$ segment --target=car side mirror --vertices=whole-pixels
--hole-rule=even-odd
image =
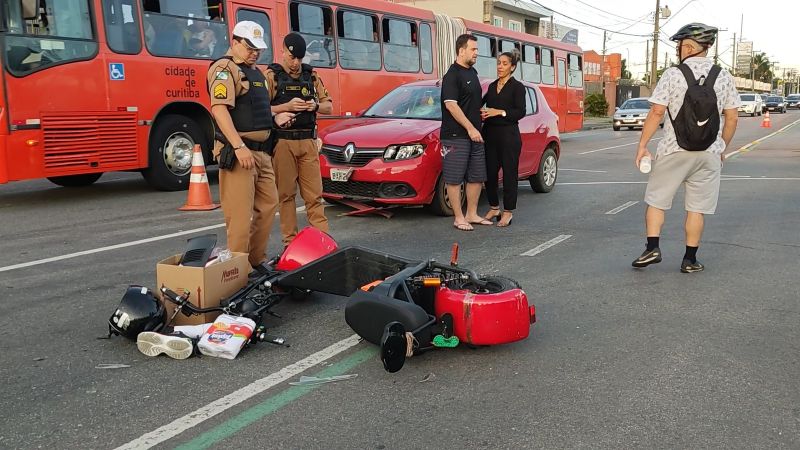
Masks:
[[[616,111],[620,109],[620,107],[616,107],[615,110]]]

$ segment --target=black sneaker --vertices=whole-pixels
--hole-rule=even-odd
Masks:
[[[660,249],[657,247],[652,250],[645,250],[642,255],[632,262],[632,267],[642,268],[647,266],[651,264],[658,263],[662,261]]]
[[[688,259],[683,259],[680,270],[683,273],[688,273],[699,272],[704,270],[704,266],[700,263],[696,261],[693,263]]]

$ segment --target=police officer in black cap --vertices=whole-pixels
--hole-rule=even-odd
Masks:
[[[291,33],[284,38],[282,61],[269,66],[266,76],[271,98],[272,112],[276,114],[286,112],[296,114],[288,126],[276,131],[277,138],[273,158],[279,201],[280,222],[284,245],[288,245],[297,234],[297,218],[295,200],[298,185],[304,202],[309,224],[322,231],[328,232],[328,221],[324,214],[322,199],[322,184],[319,162],[319,150],[316,137],[316,126],[317,114],[332,114],[332,101],[319,75],[310,65],[301,63],[306,53],[306,43],[302,36],[296,33]]]

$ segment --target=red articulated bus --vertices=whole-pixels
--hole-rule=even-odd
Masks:
[[[482,77],[495,77],[494,60],[498,52],[517,47],[522,53],[519,78],[539,84],[551,108],[559,115],[559,131],[578,130],[582,124],[582,53],[579,47],[393,3],[370,0],[317,1],[313,0],[3,0],[0,7],[0,183],[44,177],[63,187],[93,184],[106,171],[141,171],[146,180],[158,190],[179,190],[188,187],[193,145],[200,144],[209,156],[213,133],[206,82],[207,67],[227,50],[230,31],[236,21],[251,20],[263,25],[270,48],[261,55],[260,65],[279,60],[282,37],[293,30],[302,34],[308,43],[306,62],[316,67],[334,100],[334,114],[321,120],[321,127],[357,114],[394,87],[410,81],[439,78],[453,61],[455,36],[467,30],[478,36],[481,53],[478,70]]]

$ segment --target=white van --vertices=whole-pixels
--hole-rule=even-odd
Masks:
[[[764,106],[762,98],[759,94],[750,93],[748,94],[740,94],[741,105],[738,110],[739,114],[740,113],[750,114],[752,116],[761,116]]]

